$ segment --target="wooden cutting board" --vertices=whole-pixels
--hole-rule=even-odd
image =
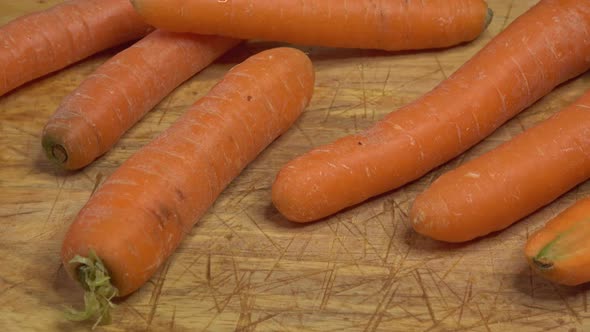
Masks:
[[[584,184],[509,229],[463,245],[447,245],[413,234],[406,216],[413,198],[440,174],[496,146],[553,114],[590,88],[590,76],[584,75],[555,90],[467,153],[401,189],[388,193],[319,223],[299,227],[284,220],[270,204],[270,185],[278,169],[287,161],[313,147],[361,130],[395,109],[419,97],[457,69],[509,23],[537,1],[488,0],[496,15],[488,30],[475,42],[441,51],[388,53],[371,51],[306,48],[317,69],[316,91],[310,107],[290,131],[278,139],[228,187],[167,263],[144,287],[118,304],[112,325],[100,329],[111,331],[377,331],[581,331],[590,326],[586,286],[573,288],[556,286],[532,274],[524,261],[522,249],[528,235],[577,199],[589,194],[590,185]],[[92,165],[74,174],[55,171],[40,150],[40,133],[45,122],[63,98],[104,61],[121,49],[110,50],[20,88],[0,99],[0,324],[2,331],[67,331],[88,329],[88,324],[71,323],[63,319],[61,306],[82,304],[82,292],[65,274],[58,253],[66,229],[95,188],[134,152],[171,124],[194,101],[205,94],[230,67],[254,53],[279,43],[252,43],[236,49],[177,89],[127,134],[113,150]],[[0,0],[0,24],[20,15],[54,5],[60,1]]]

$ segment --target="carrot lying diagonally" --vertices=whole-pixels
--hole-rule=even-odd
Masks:
[[[416,101],[390,114],[370,128],[358,134],[347,136],[325,146],[318,147],[286,164],[278,174],[272,189],[272,199],[278,210],[291,221],[308,222],[322,218],[374,196],[392,190],[419,178],[434,168],[452,159],[483,139],[509,119],[549,92],[556,86],[590,68],[590,39],[587,34],[590,29],[590,2],[571,0],[543,0],[518,18],[445,81]]]
[[[355,48],[365,48],[391,50],[401,50],[446,47],[473,40],[482,33],[490,22],[493,15],[484,0],[440,0],[418,1],[397,0],[383,1],[361,0],[346,1],[338,0],[308,1],[276,0],[251,1],[243,0],[217,1],[203,0],[131,0],[134,6],[147,22],[157,27],[171,31],[228,36],[243,39],[257,39],[279,41],[309,45]]]
[[[103,64],[63,101],[44,127],[42,144],[48,158],[61,167],[70,170],[82,168],[109,150],[121,136],[174,89],[238,43],[235,39],[212,36],[203,36],[192,34],[179,34],[156,30],[130,47],[121,52]]]
[[[567,285],[578,285],[590,281],[590,235],[590,196],[576,202],[548,222],[545,226],[538,230],[528,239],[524,250],[526,258],[533,270],[543,277],[557,283]]]
[[[289,48],[276,48],[256,54],[234,68],[204,97],[198,101],[166,131],[127,160],[95,193],[80,212],[66,234],[62,249],[62,260],[71,276],[87,286],[96,284],[93,276],[99,277],[107,270],[111,281],[95,289],[94,298],[104,305],[108,304],[107,298],[116,295],[125,296],[142,286],[175,249],[192,227],[207,210],[226,186],[269,144],[292,125],[309,101],[313,92],[314,74],[311,62],[303,52]],[[102,269],[99,260],[89,258],[91,249],[102,261],[107,269]]]
[[[0,96],[13,89],[36,78],[63,68],[100,51],[134,39],[139,38],[148,33],[151,29],[133,9],[128,0],[70,0],[43,11],[34,13],[13,20],[0,28]]]
[[[554,200],[575,186],[590,178],[590,91],[581,98],[560,112],[486,154],[471,160],[439,177],[423,192],[415,200],[409,215],[413,226],[417,232],[438,240],[453,242],[467,241],[505,228]]]

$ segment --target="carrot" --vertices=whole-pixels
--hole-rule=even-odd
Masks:
[[[47,157],[60,167],[70,170],[82,168],[112,148],[120,137],[175,88],[201,70],[229,49],[237,44],[237,40],[221,37],[190,34],[179,34],[157,30],[118,54],[103,64],[63,101],[44,128],[42,143]]]
[[[570,106],[550,118],[531,128],[509,141],[481,156],[471,160],[444,174],[434,181],[430,187],[416,197],[410,212],[410,219],[415,230],[423,235],[439,240],[451,242],[460,242],[470,240],[505,228],[554,200],[575,186],[590,178],[590,91]]]
[[[196,0],[131,0],[134,6],[147,22],[157,27],[171,31],[219,35],[243,39],[259,39],[320,46],[393,50],[422,49],[446,47],[473,40],[483,32],[492,19],[493,13],[487,6],[484,0],[440,0],[418,1],[397,0],[383,1],[360,0],[346,1],[337,0],[327,1],[303,1],[281,0],[251,1],[240,0],[218,1]]]
[[[369,198],[403,186],[462,153],[486,137],[508,120],[548,93],[556,86],[590,68],[590,39],[586,37],[590,27],[590,2],[571,0],[542,0],[517,19],[447,79],[421,98],[386,116],[382,120],[360,133],[344,137],[330,144],[318,147],[286,164],[277,174],[272,190],[272,199],[276,207],[287,219],[298,222],[307,222],[317,220],[364,201]]]
[[[38,12],[23,16],[12,21],[0,28],[0,88],[0,96],[25,83],[63,68],[100,51],[143,36],[148,33],[151,29],[133,9],[128,0],[73,0],[62,3],[44,11]]]
[[[198,220],[207,210],[226,186],[271,142],[290,127],[310,100],[313,91],[314,77],[311,61],[303,52],[289,48],[277,48],[258,53],[232,69],[206,96],[199,100],[176,122],[153,141],[137,152],[117,169],[93,195],[79,213],[65,236],[62,249],[62,259],[70,275],[90,290],[88,303],[99,303],[94,311],[81,316],[86,319],[94,313],[103,318],[111,297],[127,295],[140,288],[172,253]]]
[[[590,196],[570,206],[548,222],[545,226],[536,231],[527,241],[525,249],[525,256],[533,270],[541,276],[556,283],[573,286],[585,283],[590,281],[590,244],[588,240],[590,236]]]

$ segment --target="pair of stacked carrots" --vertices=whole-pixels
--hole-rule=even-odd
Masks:
[[[319,46],[406,50],[448,47],[477,38],[491,21],[491,12],[483,0],[449,0],[372,2],[368,0],[307,2],[276,1],[133,0],[70,0],[45,12],[22,17],[1,28],[0,62],[7,68],[0,80],[0,95],[32,79],[60,69],[98,51],[136,38],[142,39],[104,63],[64,100],[44,129],[42,144],[49,159],[67,170],[84,168],[112,148],[121,136],[173,90],[243,40],[260,39]],[[107,320],[112,298],[133,293],[151,277],[230,182],[277,137],[290,128],[313,96],[314,74],[310,58],[294,48],[284,47],[259,52],[230,70],[218,84],[160,136],[132,156],[96,191],[75,219],[64,239],[61,256],[68,271],[86,290],[86,311],[71,318]],[[560,84],[590,69],[590,3],[573,0],[542,0],[503,31],[455,73],[423,97],[390,114],[370,128],[304,154],[281,168],[272,187],[272,202],[287,219],[297,222],[315,221],[414,180],[469,149]],[[466,241],[506,227],[553,200],[590,176],[590,141],[585,135],[590,123],[590,92],[566,109],[496,149],[440,177],[416,199],[410,215],[417,232],[445,242]],[[583,241],[590,212],[588,199],[565,211],[529,240],[525,252],[533,267],[549,279],[573,285],[590,280],[587,270],[589,248]],[[43,29],[54,24],[60,29]]]

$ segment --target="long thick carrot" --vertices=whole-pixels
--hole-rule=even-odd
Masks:
[[[127,160],[95,193],[80,212],[66,234],[62,249],[63,262],[72,277],[94,292],[86,296],[101,304],[101,311],[108,307],[108,298],[115,296],[125,296],[143,285],[175,249],[192,227],[207,210],[226,186],[269,144],[292,125],[309,101],[313,92],[314,76],[311,61],[303,52],[289,48],[276,48],[256,54],[234,68],[204,97],[198,101],[166,131]],[[100,283],[105,275],[110,282]]]
[[[347,136],[325,146],[318,147],[286,164],[279,172],[273,185],[272,199],[278,210],[288,219],[298,222],[308,222],[325,217],[377,195],[392,190],[419,178],[434,168],[448,161],[482,140],[505,122],[548,93],[556,86],[590,68],[590,2],[571,0],[543,0],[518,18],[445,81],[416,101],[390,114],[370,128],[358,134]]]
[[[573,204],[548,222],[545,226],[535,232],[527,241],[525,249],[525,255],[532,269],[545,278],[557,283],[567,285],[578,285],[583,283],[590,282],[590,239],[590,196]]]
[[[415,199],[410,214],[413,227],[417,232],[438,240],[453,242],[467,241],[505,228],[554,200],[575,186],[590,178],[590,91],[581,98],[565,109],[509,141],[481,156],[471,160],[439,177],[423,192]]]
[[[70,0],[55,6],[47,10],[23,16],[12,21],[0,28],[0,96],[25,83],[65,67],[100,51],[143,36],[152,30],[133,9],[128,0]]]
[[[420,49],[446,47],[473,40],[481,34],[490,22],[493,14],[484,0],[439,0],[417,1],[397,0],[383,1],[361,0],[344,1],[340,0],[306,1],[278,0],[248,1],[244,0],[214,1],[205,0],[131,0],[134,6],[147,22],[157,27],[171,31],[228,36],[243,39],[255,39],[287,42],[307,45],[392,50]]]
[[[42,143],[47,157],[62,168],[72,170],[84,167],[109,150],[125,132],[174,89],[208,65],[218,57],[237,44],[237,40],[223,37],[176,33],[157,30],[121,52],[103,64],[63,101],[44,128]]]

